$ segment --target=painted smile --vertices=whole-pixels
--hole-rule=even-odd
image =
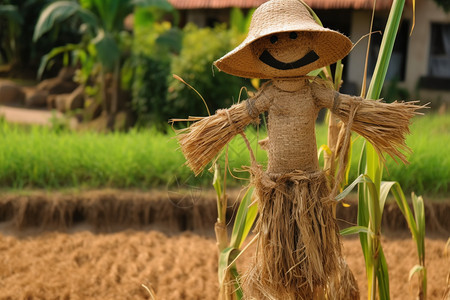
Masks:
[[[296,69],[312,63],[319,59],[319,57],[315,52],[314,50],[309,51],[308,53],[301,58],[295,61],[286,63],[278,60],[271,55],[268,51],[269,50],[264,50],[264,52],[260,55],[259,60],[260,60],[264,63],[274,68],[281,70],[287,70]]]

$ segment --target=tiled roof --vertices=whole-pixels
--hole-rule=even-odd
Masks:
[[[268,0],[168,0],[176,9],[214,9],[234,7],[245,8],[257,7]],[[314,9],[371,9],[373,4],[373,0],[306,0],[304,1]],[[387,9],[391,7],[392,0],[377,0],[377,9]]]

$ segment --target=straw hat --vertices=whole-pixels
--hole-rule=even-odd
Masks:
[[[300,0],[270,0],[256,9],[251,20],[248,36],[240,45],[214,63],[221,71],[241,77],[266,79],[280,77],[292,77],[303,76],[313,70],[333,63],[347,55],[351,49],[352,43],[347,37],[331,29],[324,28],[317,24],[307,9]],[[289,47],[289,36],[296,39],[295,43]],[[280,38],[280,44],[270,46],[275,43]],[[273,48],[278,45],[278,49]]]

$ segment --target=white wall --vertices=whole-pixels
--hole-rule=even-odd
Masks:
[[[367,45],[367,38],[364,38],[355,46],[349,55],[348,66],[344,66],[347,70],[347,80],[352,83],[356,84],[358,88],[358,92],[359,94],[362,85],[366,53]],[[354,44],[362,37],[368,33],[370,28],[371,11],[360,10],[362,11],[353,11],[351,25],[351,31],[350,38]]]
[[[442,9],[437,6],[433,0],[416,0],[416,23],[413,33],[408,42],[408,47],[406,67],[405,81],[400,83],[400,86],[407,88],[413,97],[420,77],[427,75],[431,33],[431,22],[450,23],[450,13],[446,14]],[[367,45],[367,39],[355,46],[349,57],[348,70],[348,81],[356,83],[358,87],[361,87],[365,60],[365,53]],[[352,17],[351,40],[356,43],[359,38],[369,31],[371,11],[354,11]],[[450,92],[432,91],[420,90],[420,97],[429,97],[438,98],[442,101],[448,101],[450,104]],[[409,19],[412,25],[412,7],[408,1],[404,11],[403,18]],[[382,14],[387,14],[387,12],[377,12],[377,15]]]
[[[428,64],[430,47],[431,31],[431,23],[435,22],[446,23],[450,23],[450,13],[446,14],[442,9],[437,6],[433,0],[418,0],[416,3],[416,22],[414,30],[409,40],[407,59],[407,64],[405,86],[410,90],[414,90],[421,76],[426,76],[428,72]],[[404,14],[404,16],[412,21],[412,9],[407,9]]]

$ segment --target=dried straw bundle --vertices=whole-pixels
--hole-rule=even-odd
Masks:
[[[340,264],[338,272],[335,276],[331,276],[330,279],[331,281],[328,287],[325,294],[327,295],[326,299],[358,300],[360,299],[360,295],[357,282],[352,272],[346,262],[342,257],[339,262]]]
[[[258,120],[258,115],[254,119],[248,112],[246,101],[242,102],[234,105],[228,109],[218,110],[215,115],[203,118],[199,117],[191,117],[183,120],[175,119],[171,122],[182,121],[197,121],[187,128],[177,131],[177,137],[181,149],[187,161],[186,163],[194,172],[196,176],[201,172],[207,163],[211,161],[232,138],[237,134],[243,132],[246,126],[252,122]]]
[[[354,97],[339,93],[339,97],[335,100],[333,112],[346,123],[348,123],[352,107],[356,106],[356,111],[351,129],[368,140],[375,148],[381,158],[384,151],[395,160],[398,158],[404,163],[408,163],[407,158],[404,152],[410,153],[411,151],[405,142],[405,137],[409,132],[409,126],[411,118],[416,115],[420,115],[417,110],[427,107],[416,105],[418,101],[408,102],[402,102],[384,103],[379,100],[374,101],[370,100],[361,100],[361,98]]]
[[[258,299],[311,299],[313,294],[325,294],[331,277],[338,272],[342,258],[339,231],[333,213],[333,206],[328,197],[330,191],[323,172],[308,173],[300,171],[296,171],[273,178],[263,172],[260,166],[252,166],[253,179],[259,199],[259,217],[255,231],[259,233],[254,265],[247,272],[243,278],[244,289],[247,297]]]

